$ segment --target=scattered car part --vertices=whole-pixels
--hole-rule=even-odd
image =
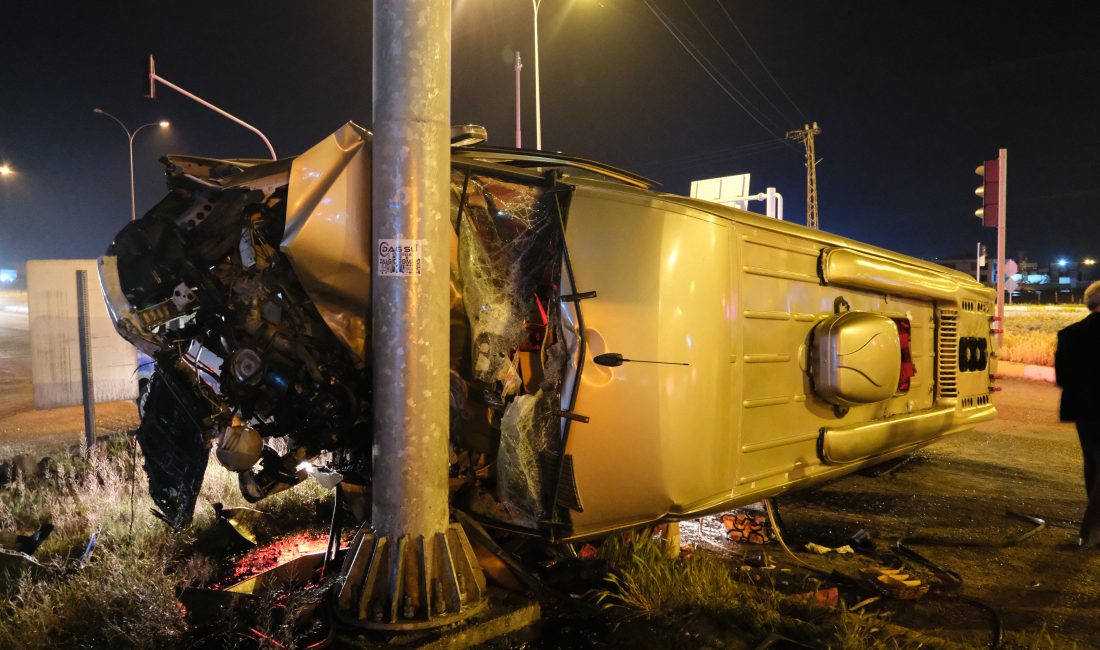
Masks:
[[[0,531],[0,549],[5,549],[15,551],[29,555],[33,555],[37,549],[49,536],[55,527],[49,522],[43,522],[32,534],[25,535],[10,531]]]

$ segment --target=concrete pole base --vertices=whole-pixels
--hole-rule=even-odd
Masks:
[[[349,624],[372,630],[407,631],[427,629],[459,622],[483,610],[487,604],[485,577],[462,527],[454,522],[445,530],[430,537],[403,535],[395,537],[378,535],[364,528],[358,532],[347,552],[341,571],[336,607],[340,619]]]

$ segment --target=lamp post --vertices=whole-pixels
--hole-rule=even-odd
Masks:
[[[155,59],[149,54],[147,72],[149,83],[149,89],[146,97],[151,99],[155,98],[155,88],[158,81],[162,84],[203,106],[208,108],[255,133],[261,138],[268,149],[272,160],[277,160],[276,152],[267,137],[256,127],[235,116],[194,94],[178,86],[158,75],[155,70]]]
[[[4,185],[8,185],[7,177],[15,175],[15,170],[6,162],[4,163],[0,163],[0,178],[4,178]],[[4,187],[5,192],[0,195],[0,215],[2,215],[6,202],[7,193]]]
[[[134,177],[133,146],[134,140],[137,134],[146,127],[157,126],[164,128],[169,127],[169,122],[164,120],[146,124],[140,126],[132,132],[128,129],[122,121],[113,115],[97,107],[93,109],[94,113],[100,114],[108,117],[115,121],[124,131],[128,137],[131,193],[131,221],[136,221],[135,188]]]
[[[532,0],[533,12],[534,36],[534,60],[535,92],[536,150],[542,150],[541,137],[541,114],[540,91],[539,61],[538,28],[538,10],[542,0]]]

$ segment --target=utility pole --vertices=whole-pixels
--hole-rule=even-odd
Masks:
[[[819,218],[816,167],[817,161],[815,150],[814,137],[822,132],[816,121],[811,124],[805,124],[803,129],[787,132],[786,139],[798,141],[804,144],[807,170],[807,189],[806,193],[807,205],[807,226],[814,229],[819,229]]]
[[[373,4],[373,84],[372,237],[378,261],[372,268],[373,466],[371,526],[357,532],[341,569],[337,608],[345,619],[364,627],[392,631],[423,629],[456,623],[487,606],[485,577],[461,526],[450,522],[448,497],[449,333],[450,87],[450,3],[436,0],[375,0]]]

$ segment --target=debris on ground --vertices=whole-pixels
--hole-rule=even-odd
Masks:
[[[18,551],[0,548],[0,571],[4,571],[14,569],[23,569],[42,566],[35,558],[25,553]]]
[[[872,565],[863,569],[861,573],[870,587],[881,594],[890,598],[905,600],[911,600],[920,598],[928,592],[929,584],[899,569],[884,568]]]
[[[813,542],[807,542],[804,547],[807,550],[820,555],[825,555],[831,553],[836,553],[842,555],[856,553],[850,545],[845,545],[835,548],[833,548],[817,544]]]
[[[726,530],[726,536],[729,541],[756,544],[765,544],[773,541],[773,534],[764,515],[740,511],[721,515],[720,519]]]
[[[774,569],[776,566],[772,559],[767,553],[761,552],[746,554],[743,559],[742,570],[749,568]]]
[[[328,535],[320,531],[304,531],[278,538],[263,546],[255,548],[248,552],[236,562],[230,571],[226,582],[221,587],[241,581],[274,568],[302,556],[325,551],[328,545]]]
[[[239,536],[253,545],[258,543],[256,529],[264,519],[270,519],[268,514],[257,509],[246,507],[225,507],[219,501],[211,504],[215,513],[215,517],[218,522],[223,522]]]
[[[596,559],[599,553],[599,549],[594,545],[590,543],[587,543],[582,546],[578,552],[578,557],[585,560]]]
[[[83,568],[90,560],[93,552],[96,547],[99,534],[99,530],[95,530],[91,535],[83,553],[77,561],[78,567]]]
[[[790,596],[793,600],[826,607],[834,608],[838,606],[839,600],[839,590],[836,586],[827,588],[817,589],[811,592],[800,593]]]
[[[0,531],[0,571],[4,571],[16,569],[20,570],[32,567],[43,567],[33,555],[45,539],[50,535],[55,527],[49,522],[44,522],[33,533],[25,534],[15,531]]]
[[[0,531],[0,548],[20,552],[29,555],[33,555],[40,545],[52,533],[54,526],[49,522],[44,522],[33,533],[27,534],[21,534],[15,531]]]

